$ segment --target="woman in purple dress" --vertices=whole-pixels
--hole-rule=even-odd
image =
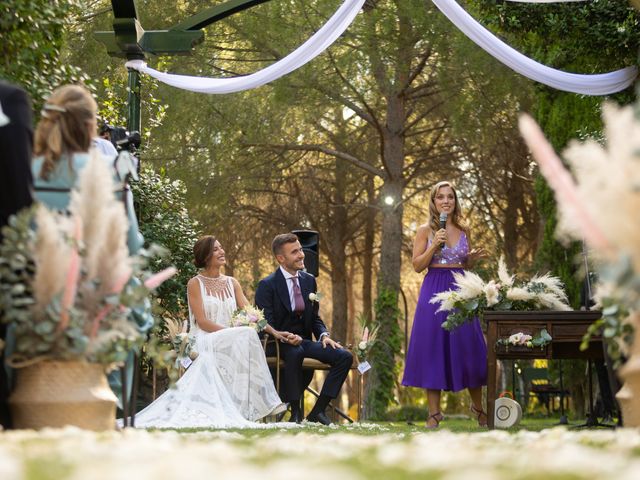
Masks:
[[[462,221],[460,206],[456,192],[450,182],[439,182],[431,189],[429,212],[429,222],[418,228],[414,243],[412,263],[416,272],[421,272],[428,268],[428,272],[423,282],[417,304],[402,384],[426,389],[429,409],[427,428],[437,428],[443,417],[440,411],[441,390],[456,392],[468,388],[472,402],[471,410],[477,418],[479,425],[483,427],[487,425],[487,416],[482,407],[482,387],[487,381],[486,359],[487,355],[486,343],[478,320],[463,325],[450,332],[441,327],[447,316],[446,312],[435,312],[440,305],[428,303],[434,294],[454,288],[453,273],[462,271],[485,253],[480,249],[469,250],[467,229]],[[440,214],[447,214],[446,228],[440,228]]]

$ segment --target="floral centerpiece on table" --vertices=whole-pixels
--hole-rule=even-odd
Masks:
[[[430,303],[441,303],[438,312],[444,311],[450,312],[441,326],[447,330],[452,330],[477,317],[482,320],[484,310],[513,310],[517,311],[540,310],[570,310],[561,281],[556,277],[547,274],[540,276],[536,275],[527,281],[517,281],[514,275],[509,274],[503,259],[500,259],[498,266],[498,281],[492,280],[486,282],[478,275],[470,271],[454,274],[456,289],[438,293],[431,298]]]
[[[234,327],[243,326],[247,326],[252,328],[259,332],[260,332],[266,328],[268,322],[265,318],[262,310],[251,305],[248,305],[243,308],[237,310],[232,314],[231,322]]]
[[[532,348],[537,347],[542,348],[552,342],[552,337],[544,327],[539,333],[534,336],[521,332],[514,333],[507,338],[497,340],[496,344],[499,345],[504,346],[508,349],[510,347],[521,347]]]
[[[114,184],[106,180],[113,177],[108,165],[99,157],[93,156],[80,174],[78,189],[73,191],[67,214],[58,213],[39,204],[12,217],[3,231],[4,239],[0,250],[0,321],[13,325],[15,344],[8,360],[15,367],[27,366],[42,360],[79,360],[113,367],[124,362],[130,350],[142,344],[145,339],[136,322],[137,316],[148,302],[148,293],[176,272],[172,267],[154,275],[146,269],[147,259],[155,252],[142,250],[139,255],[130,256],[126,243],[128,224],[123,203],[114,196]]]

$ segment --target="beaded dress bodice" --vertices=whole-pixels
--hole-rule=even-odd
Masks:
[[[207,319],[225,327],[230,326],[232,313],[237,307],[235,295],[230,277],[222,275],[218,277],[208,277],[200,274],[196,276],[200,285],[204,311]],[[199,330],[197,323],[190,310],[190,315],[191,325],[195,334]]]
[[[467,262],[469,247],[467,238],[465,233],[462,231],[457,244],[452,247],[445,245],[434,254],[430,263],[431,265],[436,264],[464,264]],[[433,240],[429,239],[427,249],[431,244]]]

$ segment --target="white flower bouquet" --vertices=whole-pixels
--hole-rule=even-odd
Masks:
[[[556,310],[565,311],[570,309],[567,303],[567,297],[560,280],[556,277],[547,274],[540,276],[536,275],[528,281],[516,283],[515,276],[508,273],[503,259],[499,259],[498,272],[499,281],[491,280],[486,282],[478,275],[469,271],[454,274],[456,289],[438,293],[431,298],[430,303],[441,303],[438,312],[444,311],[450,312],[441,326],[447,330],[452,330],[477,317],[482,319],[484,310],[513,310],[517,311],[540,310]]]
[[[267,321],[262,310],[251,305],[248,305],[243,308],[235,311],[232,316],[231,322],[234,327],[243,326],[247,326],[253,328],[258,332],[261,332],[267,325]]]

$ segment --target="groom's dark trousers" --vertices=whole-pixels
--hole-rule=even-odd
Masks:
[[[280,349],[281,356],[285,363],[283,370],[283,383],[280,394],[285,402],[297,401],[311,381],[314,371],[303,371],[302,364],[304,358],[313,358],[331,366],[320,393],[331,398],[336,398],[349,372],[352,362],[352,356],[349,351],[342,349],[334,349],[330,347],[323,348],[320,342],[303,339],[302,343],[297,346],[286,344],[281,344]],[[276,349],[270,346],[274,353]],[[269,355],[273,354],[268,350]]]

